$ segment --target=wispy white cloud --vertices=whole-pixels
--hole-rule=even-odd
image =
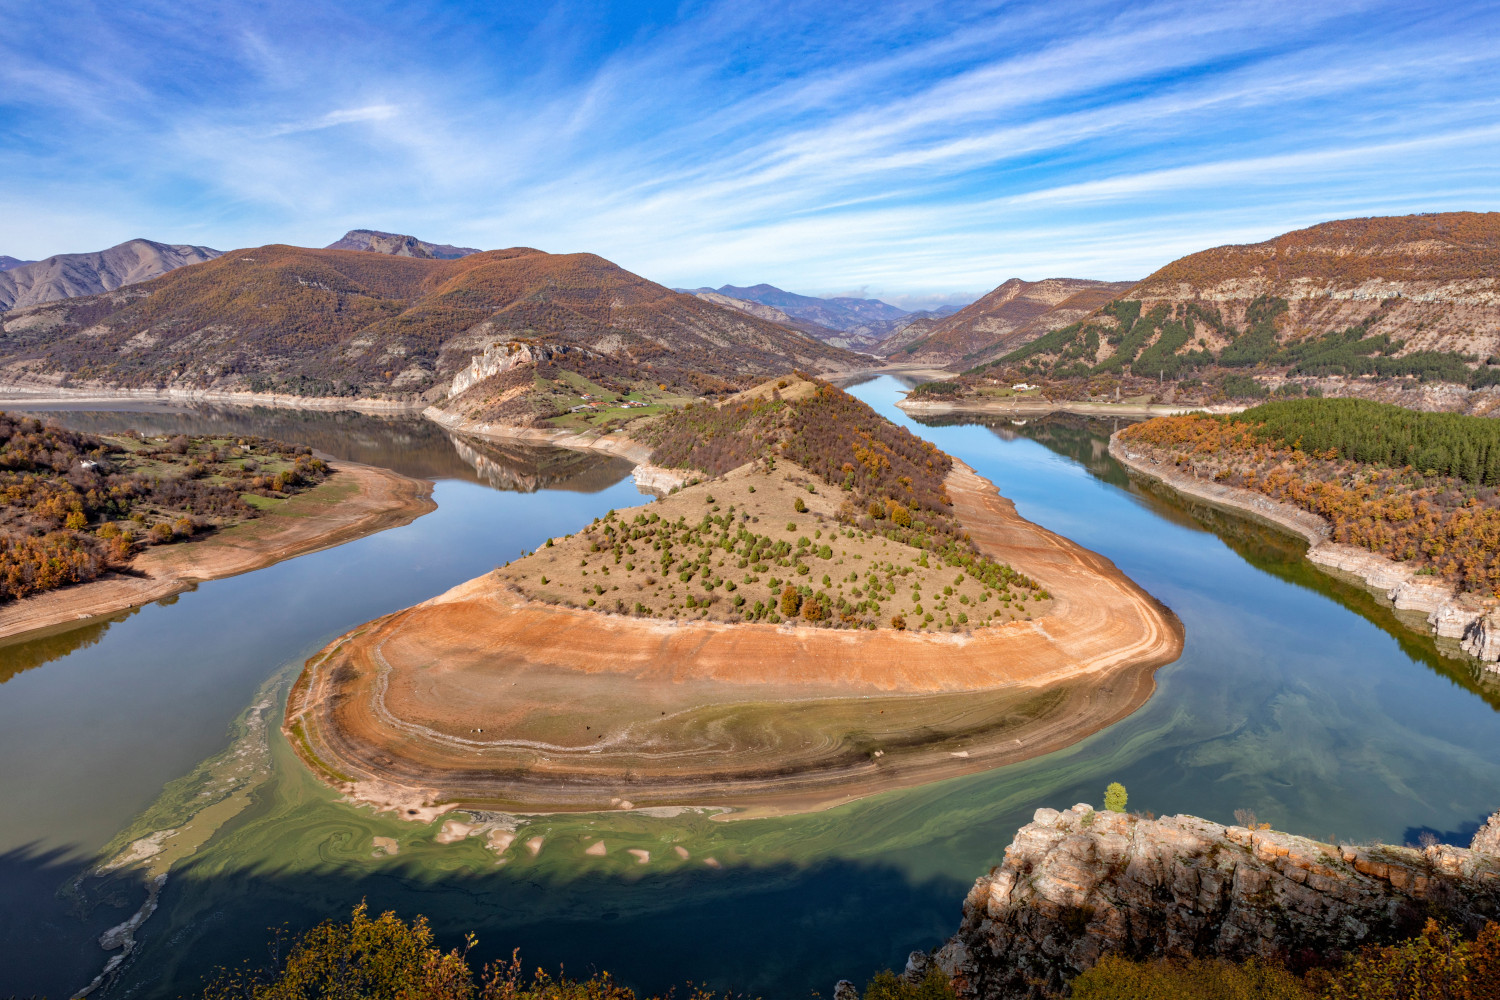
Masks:
[[[360,224],[475,245],[595,251],[669,285],[775,282],[806,291],[860,288],[911,297],[982,292],[1012,274],[1137,277],[1180,253],[1341,215],[1447,207],[1499,208],[1500,14],[1483,4],[1198,2],[828,5],[710,0],[666,14],[567,4],[519,11],[460,5],[388,6],[365,17],[350,8],[269,1],[257,12],[158,7],[98,13],[81,34],[86,56],[48,23],[81,10],[66,0],[0,44],[0,136],[0,166],[30,208],[7,218],[1,251],[29,257],[55,251],[60,232],[80,240],[94,219],[100,241],[143,218],[224,247],[277,240],[321,244]],[[47,225],[45,205],[68,225]]]

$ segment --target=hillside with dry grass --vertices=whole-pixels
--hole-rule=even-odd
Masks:
[[[880,344],[879,349],[894,361],[912,361],[966,368],[1019,347],[1047,333],[1088,316],[1131,287],[1130,282],[1106,282],[1083,279],[1048,279],[1032,282],[1012,278],[978,300],[947,317],[906,328]]]
[[[1277,330],[1289,340],[1365,323],[1369,333],[1402,340],[1407,351],[1431,350],[1452,351],[1486,357],[1500,352],[1500,213],[1457,212],[1334,221],[1287,233],[1262,243],[1212,248],[1174,261],[1132,288],[1127,297],[1141,300],[1147,313],[1160,302],[1175,307],[1194,300],[1213,306],[1230,326],[1244,325],[1247,308],[1259,297],[1284,298],[1289,306]]]
[[[127,289],[6,314],[0,355],[5,381],[122,387],[171,387],[289,393],[295,395],[444,399],[475,357],[514,344],[614,373],[694,394],[704,389],[692,376],[706,375],[732,388],[795,364],[821,370],[852,366],[859,359],[785,327],[673,292],[591,254],[554,255],[523,247],[472,254],[458,259],[426,259],[349,250],[318,250],[276,245],[235,252]],[[465,389],[503,369],[471,371]]]

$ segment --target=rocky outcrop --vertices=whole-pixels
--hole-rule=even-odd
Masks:
[[[687,481],[688,473],[684,470],[663,467],[647,463],[637,465],[633,471],[633,480],[638,490],[644,493],[648,492],[659,497],[668,495],[675,489],[679,488]]]
[[[1500,821],[1493,819],[1469,849],[1437,844],[1424,849],[1327,844],[1272,830],[1222,825],[1186,814],[1154,819],[1097,811],[1082,803],[1064,812],[1041,808],[1007,848],[1004,862],[976,882],[965,900],[960,930],[935,956],[965,998],[1041,997],[1043,989],[1056,990],[1106,955],[1286,960],[1309,954],[1320,957],[1417,932],[1428,915],[1442,915],[1473,931],[1500,914]]]
[[[409,235],[361,229],[349,231],[339,240],[324,249],[344,249],[426,259],[454,259],[482,252],[477,249],[444,244],[432,244]]]
[[[567,355],[590,357],[598,356],[583,348],[571,345],[533,343],[511,340],[505,340],[491,344],[470,359],[469,365],[457,373],[448,392],[448,398],[452,399],[483,380],[503,373],[525,364],[531,364]]]
[[[1432,577],[1418,576],[1418,568],[1364,549],[1329,541],[1330,527],[1325,519],[1307,510],[1275,500],[1260,493],[1200,478],[1138,447],[1127,447],[1116,434],[1110,438],[1109,453],[1134,475],[1166,484],[1172,489],[1224,509],[1229,509],[1293,532],[1309,541],[1306,558],[1315,565],[1360,577],[1368,587],[1384,596],[1396,610],[1422,613],[1433,635],[1458,641],[1459,648],[1480,660],[1490,672],[1500,672],[1500,609],[1494,600],[1457,592],[1452,585]]]
[[[1471,850],[1479,853],[1500,856],[1500,810],[1491,816],[1483,827],[1477,832],[1470,845]]]

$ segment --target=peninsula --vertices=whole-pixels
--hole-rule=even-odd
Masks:
[[[354,629],[312,658],[291,692],[285,725],[291,742],[313,771],[354,799],[422,818],[449,809],[589,810],[649,806],[724,806],[776,812],[815,809],[875,791],[998,766],[1063,747],[1129,714],[1150,696],[1154,669],[1180,655],[1183,633],[1175,617],[1103,558],[1021,518],[983,477],[827,383],[789,376],[631,428],[631,437],[652,447],[654,465],[685,470],[686,483],[657,504],[611,512],[585,528],[432,600]]]
[[[0,415],[0,641],[114,613],[176,594],[199,582],[242,573],[410,521],[433,508],[429,485],[388,471],[351,463],[327,463],[306,448],[256,437],[145,437],[136,433],[100,436],[72,432],[34,419]]]
[[[1309,543],[1308,559],[1322,569],[1354,575],[1401,612],[1414,612],[1420,624],[1483,663],[1493,672],[1500,657],[1500,426],[1493,419],[1446,413],[1421,413],[1361,399],[1274,401],[1231,416],[1196,414],[1159,418],[1122,429],[1111,438],[1110,453],[1133,473],[1217,506],[1229,508],[1303,536]]]

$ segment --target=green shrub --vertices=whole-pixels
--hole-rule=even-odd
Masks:
[[[921,981],[914,984],[888,970],[877,974],[867,985],[863,994],[863,1000],[955,1000],[956,994],[948,978],[937,967],[932,967]]]
[[[1126,788],[1120,782],[1111,782],[1106,789],[1104,799],[1105,810],[1118,813],[1124,813],[1127,807],[1128,797]]]
[[[1069,995],[1074,1000],[1314,1000],[1315,996],[1298,978],[1283,969],[1253,960],[1241,965],[1222,960],[1197,960],[1181,963],[1162,961],[1136,962],[1110,955],[1073,981]]]

